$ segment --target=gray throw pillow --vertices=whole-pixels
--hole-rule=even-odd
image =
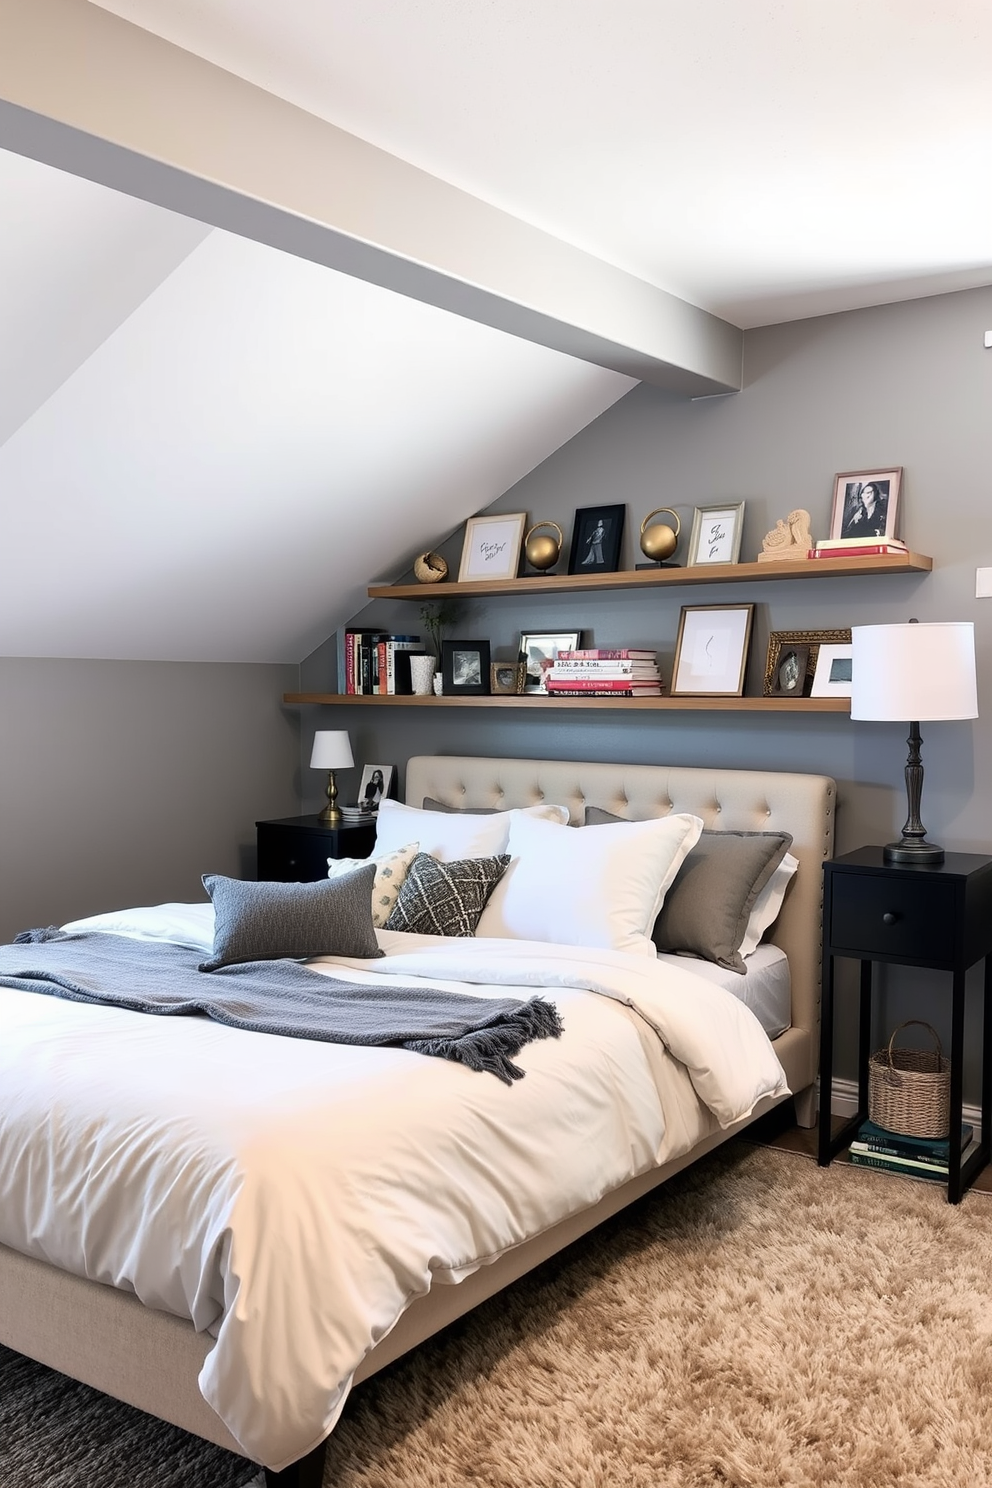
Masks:
[[[510,862],[509,854],[441,863],[425,852],[413,858],[395,906],[387,922],[386,929],[422,934],[467,937],[473,936],[487,902]]]
[[[743,975],[746,968],[740,949],[754,902],[791,845],[792,835],[784,832],[704,832],[683,863],[667,895],[656,920],[652,938],[659,951],[688,952]]]
[[[374,862],[338,878],[306,883],[258,882],[233,879],[218,875],[203,875],[202,882],[216,909],[213,956],[198,968],[208,972],[230,964],[281,958],[303,959],[323,955],[375,958],[385,954],[379,949],[372,920],[371,897],[376,868]]]
[[[429,797],[424,799],[422,809],[439,813],[454,814],[488,815],[497,814],[507,808],[461,807],[451,806]]]

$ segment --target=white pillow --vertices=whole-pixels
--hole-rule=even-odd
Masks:
[[[103,913],[65,923],[60,928],[68,933],[89,932],[120,934],[143,940],[165,941],[198,950],[212,951],[214,935],[214,908],[212,902],[202,903],[182,903],[174,902]]]
[[[751,910],[746,931],[739,948],[740,955],[746,957],[753,953],[767,930],[777,918],[790,882],[800,865],[793,855],[786,853],[762,891],[758,895]]]
[[[375,855],[372,859],[328,858],[328,877],[332,879],[365,867],[372,861],[377,865],[372,892],[372,913],[373,925],[377,928],[384,928],[395,905],[411,864],[420,849],[418,842],[412,842],[394,851]]]
[[[519,812],[511,823],[506,851],[513,859],[484,911],[475,934],[480,937],[515,938],[630,951],[655,957],[651,931],[665,894],[681,864],[699,838],[703,824],[698,817],[681,813],[645,822],[598,825],[594,831],[560,831],[546,821],[534,820]]]
[[[396,850],[415,839],[419,841],[421,849],[444,863],[469,858],[494,856],[505,851],[511,822],[519,817],[537,817],[562,826],[568,822],[568,807],[542,804],[537,806],[489,814],[465,812],[447,813],[427,811],[384,798],[379,804],[375,850],[376,856]]]

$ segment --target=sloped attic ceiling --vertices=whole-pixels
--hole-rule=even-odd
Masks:
[[[0,191],[4,205],[0,291],[0,494],[8,562],[0,596],[0,652],[6,655],[277,662],[300,660],[364,603],[367,582],[391,576],[420,549],[439,539],[506,489],[628,390],[631,379],[249,241],[201,225],[34,162],[0,153]]]

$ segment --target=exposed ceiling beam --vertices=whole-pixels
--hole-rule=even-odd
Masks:
[[[84,0],[0,0],[0,146],[219,227],[529,340],[691,397],[736,390],[741,386],[742,334],[739,329],[460,190]]]

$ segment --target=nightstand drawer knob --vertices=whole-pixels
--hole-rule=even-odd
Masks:
[[[893,912],[885,912],[882,916],[882,920],[885,925],[890,926],[896,924],[901,918],[900,914]]]

